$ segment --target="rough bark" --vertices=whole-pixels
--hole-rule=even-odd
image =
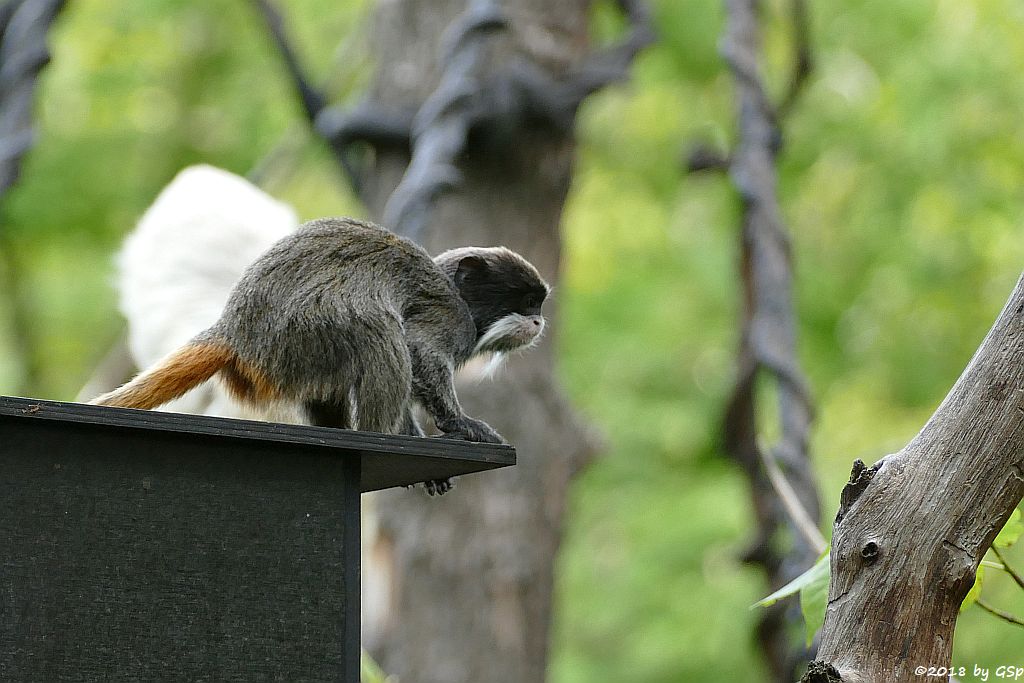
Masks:
[[[458,393],[468,413],[487,420],[518,448],[519,464],[508,471],[459,480],[453,493],[431,500],[418,491],[391,491],[376,497],[378,528],[368,553],[364,582],[371,605],[364,626],[365,644],[387,672],[417,683],[535,682],[545,680],[551,611],[553,566],[561,535],[566,492],[571,478],[589,460],[597,442],[569,407],[554,377],[554,348],[558,331],[557,288],[554,300],[545,305],[551,330],[540,347],[509,361],[497,380],[461,384]],[[448,27],[469,4],[462,0],[422,3],[410,0],[381,2],[375,30],[378,70],[370,101],[390,112],[419,111],[409,145],[387,136],[378,137],[359,185],[372,214],[380,217],[403,177],[425,187],[440,176],[423,169],[455,166],[449,183],[416,210],[429,212],[425,225],[412,227],[432,254],[456,244],[504,244],[526,255],[553,284],[558,281],[560,252],[559,221],[569,185],[574,154],[572,133],[538,117],[507,126],[491,125],[496,117],[465,106],[467,99],[452,98],[433,115],[419,108],[437,95],[436,86],[444,81],[438,48]],[[587,1],[518,0],[499,4],[509,27],[477,38],[471,56],[454,70],[475,79],[475,86],[486,88],[498,66],[522,60],[554,80],[573,71],[586,54]],[[455,159],[428,141],[466,143]],[[432,163],[410,167],[410,158],[421,153]],[[404,225],[408,211],[391,209]],[[431,120],[441,125],[431,133]],[[428,150],[416,148],[426,139]]]
[[[971,586],[980,560],[1024,494],[1024,281],[1022,277],[994,325],[954,387],[919,434],[905,448],[871,468],[856,464],[834,527],[829,601],[814,675],[810,671],[803,681],[824,681],[820,674],[830,665],[843,682],[892,683],[922,680],[917,667],[949,667],[959,606]]]

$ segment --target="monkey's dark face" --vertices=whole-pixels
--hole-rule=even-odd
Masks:
[[[468,305],[477,329],[477,342],[473,354],[486,352],[503,353],[534,345],[539,339],[546,324],[540,310],[549,292],[549,288],[534,267],[517,254],[505,249],[477,249],[460,259],[453,278],[461,296]]]

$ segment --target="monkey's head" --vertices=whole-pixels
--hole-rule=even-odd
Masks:
[[[520,255],[504,247],[464,247],[445,252],[433,259],[453,281],[460,295],[467,303],[477,329],[477,340],[473,355],[489,352],[500,354],[531,346],[539,340],[546,323],[540,309],[550,289],[537,270]]]

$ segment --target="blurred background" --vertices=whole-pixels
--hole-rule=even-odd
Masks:
[[[574,168],[564,213],[556,371],[576,409],[604,433],[605,447],[568,489],[562,543],[555,565],[548,680],[557,683],[765,680],[753,633],[760,613],[749,606],[768,592],[762,572],[738,560],[753,533],[749,496],[743,474],[722,456],[721,415],[734,381],[742,296],[738,265],[740,203],[727,176],[686,173],[686,152],[697,142],[725,151],[736,141],[734,82],[718,51],[726,12],[717,0],[658,0],[650,4],[657,41],[637,55],[628,80],[587,97],[577,115]],[[827,534],[853,459],[871,462],[902,447],[924,424],[972,356],[1022,272],[1024,253],[1024,5],[1014,0],[859,0],[812,4],[809,17],[814,68],[784,124],[784,145],[778,160],[780,206],[792,236],[799,359],[818,411],[809,446]],[[113,253],[156,194],[184,166],[201,161],[255,177],[264,190],[295,205],[302,219],[338,214],[369,217],[322,140],[312,135],[265,25],[249,3],[232,0],[122,2],[78,0],[61,11],[48,36],[53,62],[42,71],[36,92],[35,137],[18,181],[0,201],[0,393],[72,400],[123,328],[112,286]],[[373,78],[373,3],[369,0],[302,0],[280,4],[299,57],[334,102],[355,102]],[[1024,631],[971,607],[959,619],[954,665],[1024,665]],[[771,93],[783,92],[793,50],[788,3],[773,0],[762,5],[766,81]],[[614,3],[594,2],[585,15],[594,45],[620,39],[625,23]],[[986,574],[987,602],[1024,616],[1024,593],[997,572]],[[1014,547],[1007,556],[1024,567],[1024,548]]]

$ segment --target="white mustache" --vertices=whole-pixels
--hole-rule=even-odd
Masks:
[[[479,339],[474,350],[474,354],[488,351],[502,353],[528,347],[537,343],[541,336],[546,325],[544,318],[540,316],[526,316],[516,313],[511,313],[494,322]]]

